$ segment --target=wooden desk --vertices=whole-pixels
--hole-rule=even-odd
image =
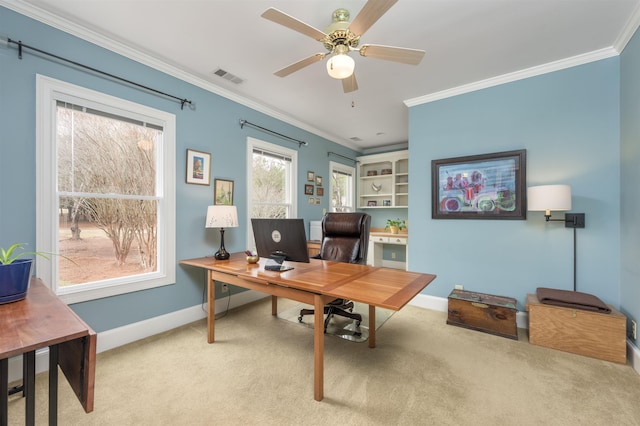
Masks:
[[[32,426],[35,422],[35,350],[49,346],[49,425],[57,425],[57,405],[58,365],[60,367],[87,413],[93,411],[94,397],[96,347],[97,334],[42,283],[40,279],[32,278],[26,298],[21,301],[0,305],[0,326],[2,330],[0,337],[0,425],[6,425],[8,421],[8,358],[22,354],[24,363],[23,392],[26,397],[25,412],[25,424]]]
[[[247,264],[245,254],[235,252],[228,261],[218,261],[211,257],[183,260],[179,263],[207,269],[208,273],[207,285],[208,291],[208,343],[214,343],[215,299],[215,292],[214,280],[254,290],[272,295],[272,315],[277,315],[277,296],[313,305],[315,310],[314,319],[314,399],[318,401],[323,400],[324,304],[336,298],[343,298],[369,305],[369,347],[375,347],[375,306],[398,311],[431,282],[435,279],[436,275],[407,272],[400,270],[312,259],[310,263],[292,263],[295,269],[281,273],[264,270],[265,259],[261,259],[259,264]]]

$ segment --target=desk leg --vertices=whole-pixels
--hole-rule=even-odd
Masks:
[[[0,426],[4,426],[8,425],[8,358],[0,359]]]
[[[26,397],[25,406],[25,425],[35,425],[35,354],[35,350],[24,353],[23,362],[26,362],[26,373],[23,379],[23,383],[25,390]]]
[[[324,303],[323,298],[319,295],[315,295],[314,298],[314,360],[314,399],[320,402],[323,398],[323,388],[324,374],[323,367],[324,345]]]
[[[207,291],[208,297],[207,304],[208,302],[207,323],[208,339],[208,343],[213,343],[215,339],[214,337],[215,331],[215,286],[213,278],[213,271],[208,270],[207,275]]]
[[[57,425],[58,395],[58,353],[59,355],[58,345],[53,345],[49,347],[49,425],[53,426]]]
[[[375,310],[375,306],[369,305],[369,333],[368,344],[369,348],[376,348],[376,327]]]
[[[277,296],[273,295],[271,296],[272,300],[272,314],[273,316],[277,316],[277,305],[278,299],[277,301]]]

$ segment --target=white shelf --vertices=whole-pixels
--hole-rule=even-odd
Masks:
[[[408,202],[409,183],[408,162],[408,150],[363,156],[357,158],[358,164],[358,190],[360,209],[407,208]],[[372,184],[383,186],[384,193],[374,193],[371,187]],[[377,206],[369,206],[368,202],[376,201]],[[382,174],[382,170],[389,171],[392,173]],[[376,175],[369,175],[367,174],[375,171]],[[389,205],[383,205],[385,201]]]

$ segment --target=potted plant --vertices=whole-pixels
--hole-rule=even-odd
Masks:
[[[26,258],[27,256],[36,255],[49,259],[44,254],[36,252],[16,252],[16,250],[22,250],[24,243],[15,243],[7,249],[0,248],[0,304],[21,300],[25,298],[30,281],[33,262],[33,258]]]
[[[385,230],[389,229],[392,234],[398,234],[399,231],[405,229],[406,227],[405,220],[402,220],[398,218],[396,220],[390,219],[388,219],[386,225]]]

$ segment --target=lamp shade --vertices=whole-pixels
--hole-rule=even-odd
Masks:
[[[334,54],[327,62],[327,69],[328,73],[332,78],[339,79],[344,79],[351,76],[353,73],[355,65],[355,61],[351,57],[346,54]]]
[[[238,227],[238,219],[236,206],[219,205],[208,206],[205,227],[208,228],[223,228]]]
[[[562,211],[571,210],[571,187],[568,185],[543,185],[541,186],[529,187],[527,193],[527,202],[529,211]]]

